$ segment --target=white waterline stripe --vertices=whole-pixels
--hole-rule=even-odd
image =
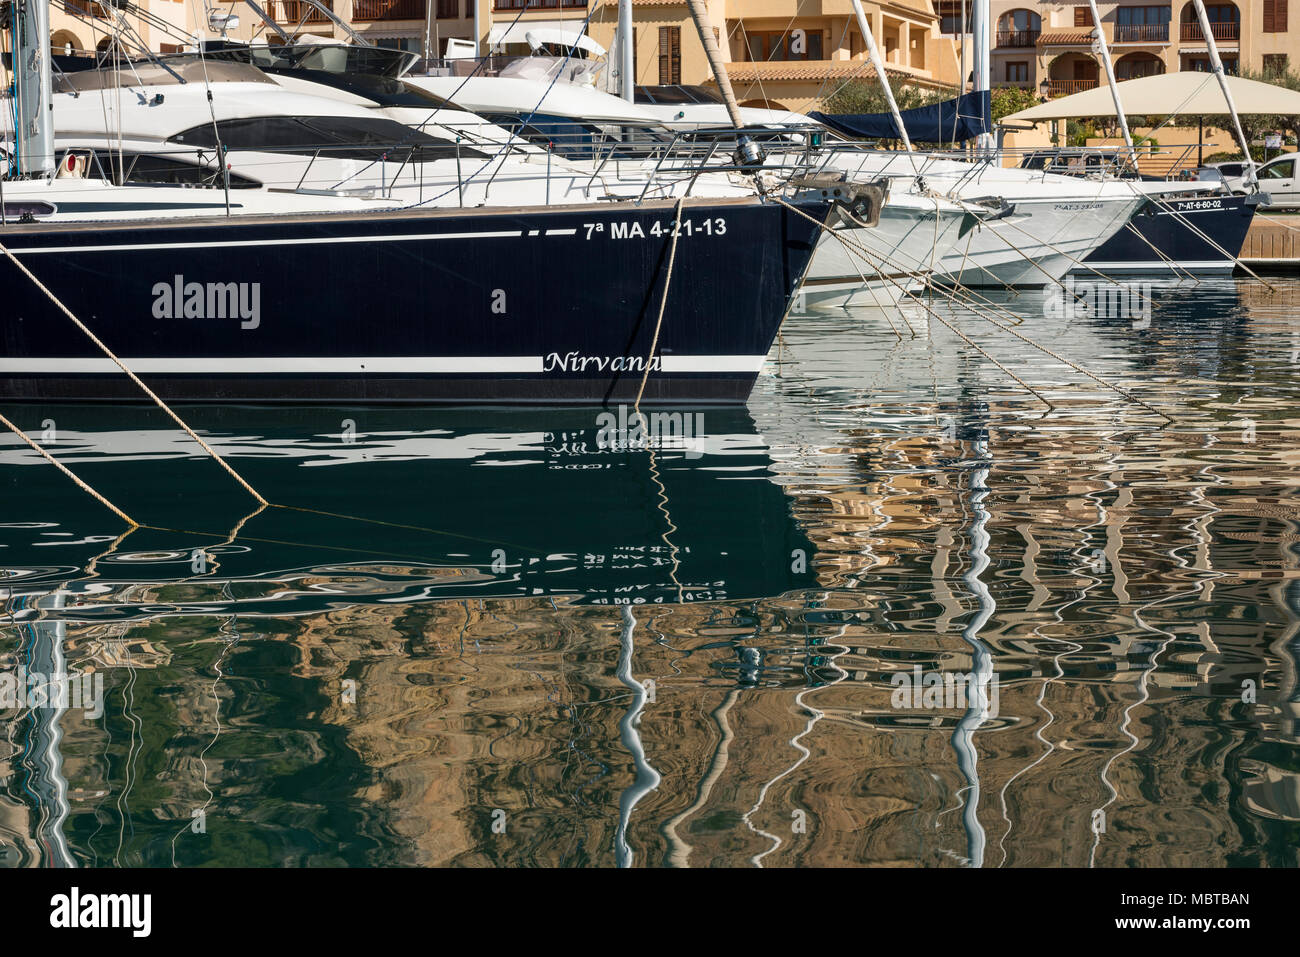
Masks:
[[[255,246],[320,245],[358,243],[369,243],[500,238],[518,238],[524,235],[522,231],[506,231],[399,235],[273,239],[259,240],[252,244],[247,240],[173,243],[125,244],[39,248],[14,248],[10,251],[15,254],[69,253],[76,252],[99,252],[117,250],[141,250],[223,248]],[[577,231],[573,229],[565,235],[572,235]]]
[[[544,369],[542,356],[434,357],[400,357],[216,357],[188,358],[173,357],[123,358],[123,363],[137,373],[154,374],[273,374],[328,373],[332,374],[441,373],[541,373]],[[19,374],[81,374],[116,373],[121,371],[109,358],[0,357],[0,373]]]
[[[766,357],[762,355],[661,355],[661,368],[662,372],[686,373],[709,372],[757,372],[761,370]]]
[[[398,357],[126,357],[122,362],[138,374],[238,374],[261,375],[318,373],[323,374],[402,374],[544,373],[543,356]],[[0,357],[0,374],[114,374],[121,371],[113,361],[105,357]],[[665,373],[716,373],[759,372],[766,356],[740,355],[662,355],[661,371]]]

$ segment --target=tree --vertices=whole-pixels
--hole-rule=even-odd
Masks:
[[[881,86],[875,77],[851,80],[823,101],[822,111],[829,114],[868,114],[889,112],[889,106]],[[889,77],[889,85],[899,109],[904,110],[927,106],[954,98],[958,94],[953,88],[924,88],[913,85],[897,77]]]
[[[1038,104],[1038,99],[1031,90],[1018,87],[996,87],[991,92],[991,103],[992,119],[995,124],[1007,116]]]
[[[1285,142],[1291,141],[1300,142],[1300,116],[1257,114],[1240,114],[1239,118],[1245,138],[1252,145],[1266,133],[1276,131],[1283,134]],[[1300,92],[1300,72],[1294,70],[1262,72],[1246,69],[1241,72],[1242,77]],[[1235,128],[1230,114],[1203,117],[1206,127],[1223,131],[1235,137]],[[1262,158],[1263,153],[1252,148],[1252,154],[1257,159]]]

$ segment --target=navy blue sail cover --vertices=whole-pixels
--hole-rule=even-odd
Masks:
[[[913,142],[938,143],[971,139],[983,132],[992,132],[991,124],[987,118],[991,116],[991,99],[988,90],[965,94],[955,99],[924,107],[901,111],[901,117],[908,136]],[[828,114],[813,111],[809,116],[845,135],[866,138],[901,138],[891,113],[867,114]]]

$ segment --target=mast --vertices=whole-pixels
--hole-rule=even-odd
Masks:
[[[1119,92],[1117,88],[1115,75],[1096,0],[1088,0],[1094,25],[1094,33],[1107,78],[1108,84],[1113,100],[1119,125],[1135,171],[1137,167],[1137,157]]]
[[[620,92],[623,99],[630,103],[634,102],[635,96],[634,56],[631,0],[619,0],[618,13],[618,43],[617,60],[619,67],[621,86]]]
[[[991,43],[990,24],[990,0],[973,0],[971,21],[972,55],[974,79],[973,92],[980,93],[991,93],[990,72]],[[992,131],[991,108],[982,109],[982,124],[985,131],[976,140],[976,148],[985,152],[991,151],[994,145]]]
[[[48,0],[23,0],[15,5],[12,24],[13,69],[16,88],[17,121],[15,131],[15,144],[18,156],[18,171],[20,176],[45,177],[53,174],[55,165],[53,141],[49,14]]]
[[[742,129],[744,125],[717,42],[713,34],[704,0],[687,0],[688,6],[707,58],[723,99],[731,124],[738,129]],[[750,138],[742,135],[738,140],[739,151],[744,162],[754,164],[762,163],[762,152]]]
[[[851,0],[860,31],[863,35],[869,57],[872,63],[885,96],[895,123],[906,148],[909,153],[913,149],[885,71],[884,63],[874,38],[874,34],[868,21],[861,0]]]
[[[1211,64],[1232,117],[1236,134],[1243,151],[1244,184],[1247,188],[1258,185],[1253,166],[1249,143],[1244,134],[1218,51],[1216,42],[1213,36],[1203,0],[1194,0],[1198,17],[1206,42]]]

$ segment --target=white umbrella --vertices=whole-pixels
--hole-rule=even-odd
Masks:
[[[1125,113],[1135,115],[1158,116],[1202,116],[1228,114],[1229,108],[1213,73],[1184,71],[1123,81],[1116,84]],[[1063,118],[1116,116],[1116,109],[1109,89],[1101,87],[1046,102],[1006,117],[1002,122],[1036,122]],[[1227,80],[1239,114],[1300,115],[1300,92],[1257,81],[1229,75]]]

